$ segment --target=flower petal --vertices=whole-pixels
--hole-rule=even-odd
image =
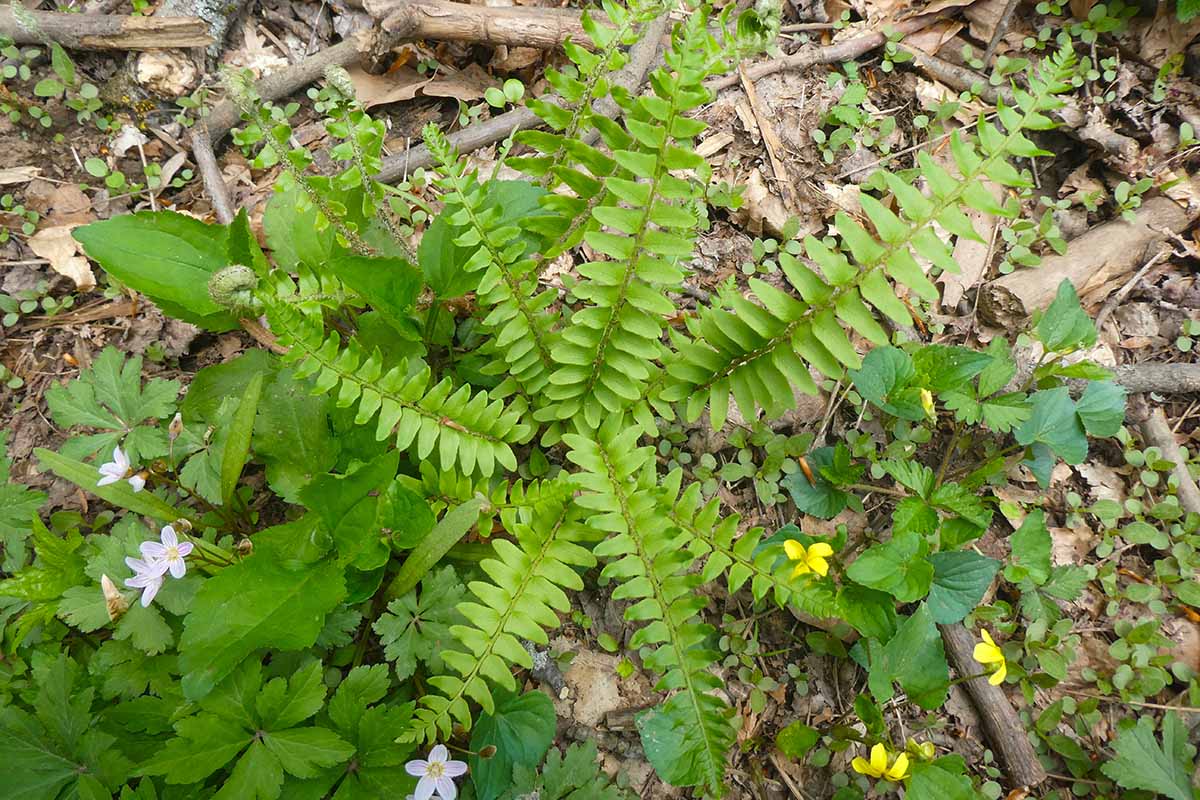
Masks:
[[[101,472],[105,475],[95,484],[99,487],[115,483],[121,480],[121,475],[105,474]]]
[[[161,577],[160,577],[148,583],[143,592],[141,598],[141,606],[148,607],[153,600],[162,585]]]
[[[799,561],[792,570],[791,577],[794,579],[811,571],[808,565],[802,561]]]
[[[417,777],[422,777],[428,772],[428,762],[422,759],[417,759],[406,762],[405,769],[408,774]]]
[[[901,753],[897,758],[892,767],[887,770],[886,776],[894,781],[898,781],[902,779],[907,775],[909,762],[908,754]]]
[[[824,558],[833,555],[833,548],[828,544],[824,542],[817,542],[809,546],[808,551],[809,557],[814,556]]]
[[[146,481],[140,474],[136,474],[128,478],[128,482],[132,489],[136,493],[141,491],[144,489]]]
[[[829,570],[829,566],[827,561],[825,558],[817,557],[811,557],[811,552],[808,560],[808,564],[812,570],[821,576],[826,576]]]
[[[183,578],[186,572],[186,566],[185,561],[181,558],[170,559],[169,566],[169,570],[172,576],[177,579]]]
[[[798,541],[793,539],[789,539],[784,541],[784,548],[786,556],[791,560],[799,560],[804,558],[805,552],[805,547]]]
[[[995,647],[995,643],[989,633],[987,629],[981,629],[981,636],[984,642],[989,645]]]
[[[450,777],[458,777],[466,774],[468,770],[468,766],[466,762],[454,760],[450,760],[445,762],[444,766],[445,774]]]
[[[122,450],[119,445],[114,446],[112,454],[113,464],[120,468],[122,472],[126,471],[130,466],[130,462],[126,454]]]
[[[989,677],[989,683],[997,686],[1003,683],[1006,677],[1007,671],[1007,665],[1005,661],[1001,660],[999,668]]]
[[[167,549],[163,544],[153,541],[146,541],[139,544],[139,549],[142,555],[147,559],[161,559],[165,557],[167,553]]]
[[[429,800],[434,794],[436,787],[436,779],[432,778],[427,775],[423,775],[419,780],[414,791],[413,796],[414,800]]]
[[[856,757],[852,760],[851,767],[858,773],[870,776],[878,777],[869,763],[861,757]]]
[[[986,664],[1003,660],[1003,655],[995,645],[980,643],[975,645],[973,652],[973,659],[982,664]]]
[[[875,775],[878,776],[883,774],[887,767],[887,748],[881,743],[877,743],[872,748],[870,752],[870,763]]]
[[[178,543],[178,538],[176,533],[171,525],[166,525],[161,530],[160,535],[161,543],[167,547],[175,547]]]
[[[448,777],[443,776],[436,779],[436,790],[439,796],[445,800],[455,800],[457,794],[457,790],[453,781]]]
[[[189,555],[193,552],[194,546],[192,542],[183,542],[178,545],[177,549],[180,556],[183,557]]]
[[[446,762],[450,756],[448,750],[443,744],[436,744],[431,750],[428,756],[429,762]]]

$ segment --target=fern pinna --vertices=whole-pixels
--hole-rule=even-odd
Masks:
[[[536,182],[499,181],[479,175],[434,126],[425,129],[452,243],[467,253],[463,265],[480,309],[479,351],[493,360],[483,371],[500,381],[484,391],[414,355],[393,358],[361,343],[359,335],[326,331],[325,312],[342,309],[357,288],[301,275],[301,288],[282,270],[257,265],[252,298],[238,300],[262,311],[299,376],[307,376],[377,435],[412,453],[421,476],[403,479],[439,510],[481,497],[480,526],[492,549],[460,610],[468,622],[451,629],[462,648],[444,651],[445,674],[432,674],[401,739],[412,743],[444,740],[473,725],[472,703],[490,712],[494,688],[515,689],[514,667],[532,666],[525,642],[545,643],[583,582],[582,573],[599,564],[637,630],[630,643],[669,698],[637,720],[646,755],[664,780],[719,796],[738,727],[734,710],[716,691],[714,628],[703,620],[708,586],[721,579],[730,593],[748,587],[754,599],[856,624],[847,592],[864,591],[831,575],[794,574],[778,540],[722,514],[679,469],[660,476],[655,449],[645,444],[662,418],[711,416],[715,428],[725,425],[732,397],[746,419],[760,410],[773,417],[789,409],[795,390],[816,392],[813,370],[832,379],[862,365],[854,334],[876,345],[889,342],[881,320],[910,325],[913,313],[901,294],[932,302],[939,296],[922,263],[953,272],[952,239],[977,237],[963,209],[1010,216],[1018,209],[994,202],[982,179],[1015,188],[1028,183],[1009,161],[1043,154],[1023,131],[1044,129],[1073,62],[1069,50],[1052,57],[996,118],[950,140],[956,175],[921,153],[915,171],[923,186],[883,172],[861,200],[867,223],[838,213],[835,236],[804,239],[805,258],[779,255],[787,282],[782,288],[751,278],[749,294],[684,315],[686,332],[667,327],[697,234],[707,223],[709,168],[691,144],[706,126],[692,114],[713,98],[704,80],[729,68],[746,43],[712,36],[707,13],[694,13],[675,27],[664,65],[651,73],[648,91],[636,96],[613,85],[604,75],[625,63],[622,48],[664,7],[654,1],[625,8],[606,2],[607,25],[584,21],[594,48],[566,47],[575,68],[549,74],[559,96],[530,102],[548,129],[519,134],[524,155],[507,160]],[[500,473],[517,471],[517,450],[535,439],[560,456],[561,473],[537,484],[502,483]],[[540,280],[551,259],[585,247],[570,304]],[[622,110],[618,120],[591,110],[605,96]],[[516,217],[505,199],[518,196],[531,212]]]

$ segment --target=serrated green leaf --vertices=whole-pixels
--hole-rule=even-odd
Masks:
[[[1115,757],[1101,766],[1101,771],[1124,788],[1152,791],[1174,800],[1194,800],[1195,792],[1191,778],[1197,748],[1189,742],[1188,731],[1175,712],[1168,712],[1163,719],[1161,745],[1155,736],[1153,720],[1146,716],[1139,717],[1135,726],[1121,731],[1112,745]]]
[[[979,603],[1000,566],[999,562],[971,551],[956,551],[931,554],[928,560],[933,564],[934,575],[927,602],[933,620],[939,624],[951,624],[960,622]]]

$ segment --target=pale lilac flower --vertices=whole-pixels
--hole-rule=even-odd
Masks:
[[[113,448],[112,461],[104,463],[98,467],[101,477],[96,486],[103,486],[115,483],[122,480],[127,480],[135,493],[141,491],[145,485],[145,478],[134,470],[127,455],[118,445]]]
[[[160,536],[160,542],[148,541],[141,543],[140,550],[147,563],[162,563],[164,571],[168,570],[173,577],[178,578],[184,577],[186,570],[185,557],[191,553],[194,547],[191,542],[179,542],[176,532],[172,526],[168,525],[162,528]]]
[[[458,791],[452,779],[467,773],[467,765],[464,761],[448,760],[449,754],[445,746],[438,744],[431,749],[427,760],[418,759],[407,762],[405,768],[408,774],[419,778],[413,797],[414,800],[428,800],[436,794],[443,800],[455,800]]]
[[[163,584],[165,573],[168,567],[164,562],[148,561],[127,557],[125,562],[135,573],[133,577],[125,581],[126,586],[132,588],[139,588],[143,590],[140,603],[144,607],[148,607]]]

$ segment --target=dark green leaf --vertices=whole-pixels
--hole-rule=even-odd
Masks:
[[[1191,778],[1197,748],[1189,743],[1188,731],[1175,712],[1168,712],[1163,719],[1161,746],[1154,733],[1154,721],[1148,716],[1141,716],[1135,725],[1120,732],[1112,746],[1115,757],[1100,767],[1103,773],[1126,789],[1140,789],[1158,793],[1173,800],[1194,800],[1195,792]]]
[[[227,507],[231,505],[240,475],[249,455],[251,440],[263,382],[262,373],[253,376],[247,384],[238,407],[230,422],[221,458],[220,483],[222,505]]]
[[[494,800],[511,786],[514,765],[519,764],[532,767],[540,763],[555,738],[556,716],[552,702],[544,693],[533,691],[519,695],[501,690],[495,693],[496,706],[494,714],[483,714],[474,725],[470,742],[469,772],[479,800]],[[496,749],[490,758],[482,758],[477,754],[489,745]]]
[[[917,375],[912,360],[907,354],[895,347],[875,347],[863,360],[861,369],[850,371],[850,377],[855,387],[865,399],[893,416],[914,421],[924,419],[926,415],[921,401],[919,387],[913,385]]]
[[[820,741],[821,735],[818,730],[800,722],[796,721],[783,728],[776,736],[776,745],[785,756],[792,759],[801,759]]]
[[[397,258],[379,258],[354,255],[338,255],[328,261],[326,267],[365,300],[391,324],[395,330],[403,335],[416,336],[418,332],[408,315],[421,287],[420,273],[407,261]]]
[[[1076,412],[1088,434],[1098,437],[1115,436],[1123,425],[1125,414],[1125,402],[1127,393],[1125,388],[1111,381],[1091,381],[1087,386],[1076,404]]]
[[[810,482],[801,470],[784,477],[779,484],[789,491],[799,511],[824,519],[832,519],[846,507],[850,495],[838,489],[825,480],[818,477],[815,484]],[[820,448],[808,454],[806,459],[815,476],[820,475],[821,469],[833,464],[834,448]]]
[[[1097,335],[1094,324],[1082,308],[1074,286],[1068,279],[1064,279],[1059,286],[1055,299],[1043,314],[1036,327],[1037,336],[1047,351],[1064,352],[1090,346],[1095,343]]]
[[[888,542],[871,546],[850,565],[846,572],[847,576],[858,583],[892,595],[902,602],[913,602],[927,595],[933,579],[934,569],[926,557],[927,546],[922,537],[910,532],[893,536]]]
[[[1015,583],[1028,577],[1038,584],[1044,583],[1050,577],[1052,544],[1050,535],[1045,524],[1044,512],[1038,508],[1029,512],[1018,529],[1011,537],[1010,542],[1012,563],[1005,570],[1006,578]]]
[[[240,326],[236,317],[213,301],[208,293],[208,281],[215,273],[228,265],[227,227],[208,224],[173,211],[143,212],[114,217],[74,229],[72,234],[83,246],[89,257],[96,261],[111,275],[150,298],[167,314],[215,332],[231,330]]]
[[[416,591],[411,591],[388,604],[386,612],[372,625],[384,648],[385,658],[395,662],[396,677],[403,681],[415,672],[418,660],[425,663],[435,675],[443,670],[441,652],[447,648],[455,647],[456,641],[450,633],[450,626],[467,622],[457,610],[457,605],[466,598],[466,587],[458,580],[453,567],[447,566],[429,574],[421,581],[419,600]]]
[[[892,682],[898,682],[907,693],[909,699],[926,709],[937,709],[946,699],[949,682],[949,670],[941,637],[927,605],[922,604],[916,612],[901,623],[894,637],[881,647],[873,641],[869,677],[869,686],[876,699],[881,702],[893,697]]]
[[[1088,449],[1086,434],[1077,414],[1075,404],[1071,397],[1066,386],[1035,392],[1032,396],[1032,406],[1030,418],[1013,432],[1018,443],[1023,445],[1044,444],[1069,464],[1080,464],[1086,458]]]
[[[934,576],[927,603],[933,620],[940,625],[960,622],[980,601],[1000,566],[999,562],[970,551],[933,553],[929,558],[934,568]]]
[[[917,382],[933,392],[938,393],[949,390],[965,388],[973,378],[990,365],[992,361],[991,355],[960,346],[926,345],[915,352],[911,360],[917,376]]]

